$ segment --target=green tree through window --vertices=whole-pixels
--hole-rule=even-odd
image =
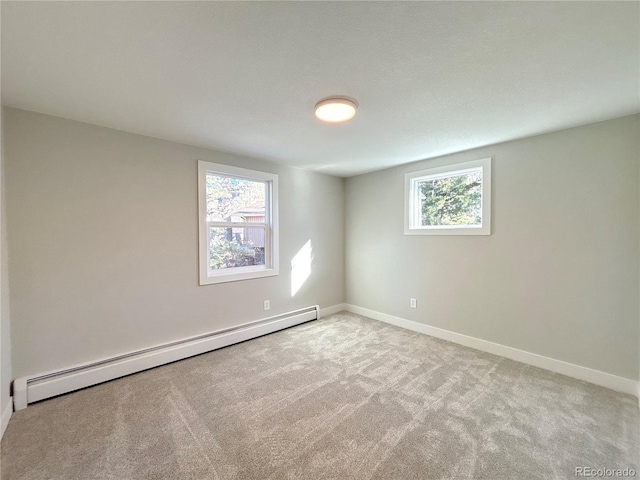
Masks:
[[[423,226],[436,225],[482,225],[482,175],[479,171],[466,174],[434,179],[423,181],[418,184],[420,197],[421,211],[421,222]]]
[[[206,193],[207,221],[214,222],[244,223],[247,210],[253,210],[255,214],[261,214],[264,221],[266,183],[220,175],[208,174],[206,178]],[[249,237],[247,228],[224,228],[219,225],[209,227],[209,268],[214,269],[233,268],[260,264],[264,265],[264,240],[261,245],[256,245]]]

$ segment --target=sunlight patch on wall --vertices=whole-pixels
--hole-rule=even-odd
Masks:
[[[311,240],[308,240],[305,244],[293,258],[291,262],[291,295],[293,298],[311,274],[312,250]]]

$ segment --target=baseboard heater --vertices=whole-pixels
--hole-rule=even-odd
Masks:
[[[310,321],[318,319],[321,314],[318,305],[216,331],[88,363],[57,371],[30,377],[25,377],[14,380],[13,389],[14,409],[17,411],[26,408],[28,404],[145,370],[228,346]]]

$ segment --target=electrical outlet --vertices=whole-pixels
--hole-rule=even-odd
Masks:
[[[265,300],[264,303],[264,310],[266,311],[270,309],[270,300]]]
[[[414,298],[410,298],[410,307],[415,309],[416,307],[417,309],[417,300]]]

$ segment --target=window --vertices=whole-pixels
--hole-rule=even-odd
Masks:
[[[278,246],[277,217],[278,179],[277,175],[202,161],[198,165],[199,228],[200,284],[202,285],[278,275]]]
[[[406,173],[405,178],[405,235],[490,235],[491,207],[491,158],[435,168],[416,172]]]

